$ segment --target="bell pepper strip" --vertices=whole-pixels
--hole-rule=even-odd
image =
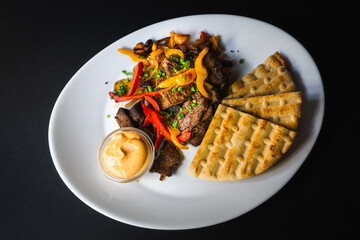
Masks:
[[[159,60],[160,53],[161,55],[164,51],[164,50],[163,48],[159,48],[153,51],[149,54],[149,57],[157,60],[158,62]]]
[[[136,67],[136,70],[135,70],[133,75],[132,84],[129,91],[127,95],[133,95],[138,86],[140,82],[140,77],[143,73],[143,62],[139,62]]]
[[[167,125],[167,129],[169,130],[171,137],[171,139],[175,146],[179,147],[180,149],[187,150],[190,148],[186,146],[181,144],[180,143],[176,136],[177,136],[177,131],[178,133],[177,129],[173,128],[171,125]]]
[[[203,38],[207,36],[209,36],[203,31],[200,32],[200,37]]]
[[[175,43],[176,44],[181,45],[187,41],[189,39],[190,35],[188,34],[179,34],[172,32],[169,33]]]
[[[156,72],[158,69],[158,67],[159,65],[157,60],[153,58],[148,57],[148,58],[151,63],[152,64],[154,65],[154,69],[151,71],[150,76],[149,78],[153,78],[152,77]]]
[[[132,95],[128,95],[118,96],[113,93],[114,92],[109,92],[110,97],[117,103],[118,102],[128,101],[129,100],[139,98],[146,96],[153,96],[160,95],[160,91],[152,91],[154,92],[141,93]]]
[[[177,137],[177,140],[180,142],[184,142],[190,138],[191,134],[191,132],[184,132],[184,133]]]
[[[152,123],[153,123],[154,127],[160,131],[164,136],[165,137],[171,141],[171,137],[170,134],[163,123],[161,119],[161,115],[155,111],[148,107],[142,103],[141,103],[143,110],[144,113],[147,119]]]
[[[220,50],[219,42],[220,38],[220,36],[218,35],[215,37],[213,34],[212,36],[212,49],[215,50]]]
[[[132,61],[136,62],[140,62],[142,61],[142,57],[139,55],[134,53],[132,50],[123,48],[119,48],[118,50],[119,52],[128,56],[132,59]]]
[[[204,87],[204,82],[208,75],[206,68],[203,66],[202,61],[204,57],[208,52],[208,47],[205,47],[199,54],[195,61],[195,66],[196,78],[196,82],[197,88],[201,94],[205,97],[208,97],[208,95]]]
[[[148,96],[144,96],[147,101],[152,105],[157,113],[160,113],[160,108],[157,102],[152,98]]]
[[[159,147],[161,142],[163,138],[163,136],[159,130],[157,128],[156,133],[157,137],[155,142],[154,147],[156,149]]]
[[[150,125],[149,124],[152,122],[146,117],[143,124],[142,123],[142,127],[146,127]]]
[[[169,78],[162,82],[156,87],[161,88],[163,88],[172,87],[176,85],[182,86],[183,85],[187,85],[191,83],[195,80],[196,76],[196,72],[195,69],[190,69],[182,73]]]
[[[153,110],[142,103],[141,103],[143,110],[144,113],[146,117],[154,126],[159,132],[161,134],[170,141],[172,141],[177,147],[177,145],[181,145],[182,150],[183,149],[187,149],[189,148],[180,144],[180,143],[181,140],[178,140],[175,135],[175,139],[176,141],[174,142],[169,131],[162,121],[162,119],[161,115],[154,110]],[[180,138],[183,139],[184,139],[184,137]]]
[[[184,55],[182,51],[179,49],[167,49],[165,52],[165,56],[168,57],[172,55],[178,55],[183,59],[184,59]]]

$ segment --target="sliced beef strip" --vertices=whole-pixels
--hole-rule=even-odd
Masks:
[[[194,126],[192,136],[189,142],[191,144],[196,147],[200,145],[205,135],[210,124],[212,118],[210,119],[206,119],[208,120],[203,121],[195,127]],[[196,131],[196,132],[194,131],[195,129]]]
[[[206,80],[207,82],[213,85],[220,85],[227,81],[229,77],[229,73],[224,72],[223,67],[219,58],[219,53],[215,51],[210,50],[205,56],[203,60],[203,64],[206,69],[207,69],[208,75],[207,79]]]
[[[178,70],[177,71],[181,69],[181,67],[176,63],[180,61],[180,57],[175,55],[173,55],[166,58],[161,62],[160,67],[161,68],[163,68],[166,75],[167,76],[171,76],[176,75],[176,71],[174,69]]]
[[[139,129],[143,131],[149,136],[153,143],[154,144],[156,140],[156,131],[151,123],[149,126],[145,127],[139,127]]]
[[[215,105],[209,105],[209,106],[203,115],[198,125],[193,128],[191,138],[189,142],[191,144],[194,146],[199,146],[201,143],[204,137],[212,119],[213,118],[214,110],[217,108],[213,106]]]
[[[169,177],[172,176],[173,172],[176,170],[183,159],[183,156],[181,150],[175,146],[171,141],[165,140],[160,150],[160,154],[159,155],[155,160],[150,172],[156,172],[160,174],[160,180],[163,180],[165,176]]]
[[[188,84],[190,85],[182,86],[182,91],[175,90],[177,91],[168,90],[170,91],[161,92],[160,95],[155,96],[154,98],[157,102],[158,103],[161,110],[163,110],[175,105],[181,104],[190,98],[193,92],[191,91],[191,87],[195,87],[195,85],[193,84]]]
[[[143,109],[141,105],[141,101],[140,101],[133,105],[129,112],[130,115],[135,122],[137,122],[138,126],[141,126],[143,123],[145,119],[145,114],[143,113]]]
[[[136,127],[137,125],[137,124],[132,118],[130,115],[129,110],[125,108],[120,107],[115,117],[116,120],[120,128],[127,127]]]
[[[182,133],[191,131],[194,126],[198,125],[203,115],[206,111],[209,105],[208,100],[204,97],[198,92],[195,92],[195,94],[193,94],[191,99],[185,102],[182,107],[183,111],[181,112],[184,116],[183,118],[179,116],[179,112],[177,115],[174,120],[174,121],[178,121],[178,127],[181,132]],[[192,106],[194,102],[195,99],[195,106]]]

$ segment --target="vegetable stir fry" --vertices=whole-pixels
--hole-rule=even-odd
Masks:
[[[125,106],[128,107],[140,100],[145,118],[142,127],[146,127],[151,123],[156,130],[156,135],[155,148],[159,147],[161,142],[164,137],[181,149],[187,150],[189,147],[182,145],[189,141],[194,132],[194,126],[185,130],[181,128],[183,122],[187,121],[187,117],[186,113],[193,115],[198,112],[203,115],[205,106],[201,106],[202,98],[214,98],[214,92],[215,88],[224,87],[224,82],[209,81],[207,76],[216,74],[214,69],[204,66],[204,60],[208,54],[219,56],[222,50],[220,42],[220,37],[201,32],[199,37],[196,41],[191,43],[189,34],[181,34],[170,31],[169,36],[155,41],[149,39],[144,43],[140,42],[132,49],[118,48],[119,53],[129,56],[131,60],[137,63],[133,69],[133,73],[122,72],[129,77],[116,82],[113,91],[109,93],[110,98],[116,102],[131,101]],[[174,117],[168,109],[176,106],[180,109]],[[185,104],[184,102],[192,99],[190,104]],[[217,103],[220,99],[216,99],[212,103]],[[198,123],[202,118],[200,115],[197,120]],[[203,103],[209,104],[210,100]],[[197,108],[202,109],[200,113]]]

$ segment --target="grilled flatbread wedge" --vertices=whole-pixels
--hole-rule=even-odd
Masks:
[[[275,51],[275,53],[266,59],[264,63],[259,65],[250,73],[244,76],[241,80],[237,81],[230,86],[229,95],[224,99],[242,98],[246,97],[266,95],[287,92],[295,91],[296,87],[291,73],[288,70],[285,61],[279,53]]]
[[[272,95],[243,98],[223,100],[222,104],[253,115],[260,118],[265,119],[271,122],[282,126],[292,130],[296,130],[298,126],[299,119],[301,115],[301,109],[302,99],[301,92],[290,92],[288,93],[284,93]]]
[[[274,164],[290,147],[297,133],[283,127],[269,122],[220,104],[218,107],[213,119],[205,136],[188,170],[188,175],[205,180],[214,181],[234,181],[254,176],[263,172]]]

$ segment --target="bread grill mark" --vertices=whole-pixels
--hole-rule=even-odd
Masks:
[[[219,105],[209,129],[217,129],[217,131],[208,131],[189,169],[189,174],[196,177],[206,180],[219,181],[230,181],[237,180],[253,176],[261,173],[274,164],[287,150],[297,133],[277,125],[225,106]]]

